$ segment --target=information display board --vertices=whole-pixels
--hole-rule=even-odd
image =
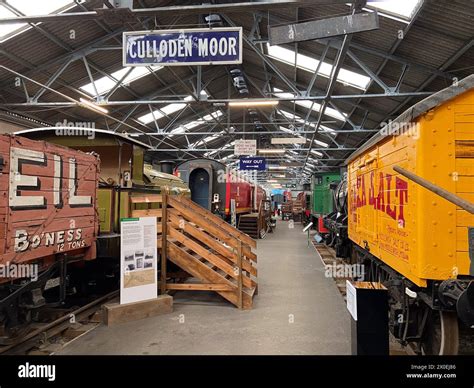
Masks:
[[[129,218],[121,220],[121,274],[120,303],[122,304],[153,299],[157,297],[157,221],[156,217],[145,217],[141,218]]]
[[[249,156],[258,154],[257,153],[257,144],[256,140],[248,140],[243,139],[239,140],[235,140],[234,147],[234,155],[240,156],[241,155]]]

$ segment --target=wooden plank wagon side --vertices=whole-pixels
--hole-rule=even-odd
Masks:
[[[43,293],[50,279],[56,279],[60,285],[59,301],[65,297],[66,269],[68,263],[96,259],[96,240],[98,232],[97,197],[97,185],[99,174],[99,158],[95,155],[77,151],[64,147],[11,135],[0,135],[0,265],[3,270],[0,274],[0,322],[4,336],[8,327],[16,326],[21,312],[20,305],[35,308],[45,303]]]

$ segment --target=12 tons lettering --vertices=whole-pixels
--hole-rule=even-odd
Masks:
[[[350,209],[354,221],[357,222],[356,210],[367,205],[371,206],[375,209],[383,212],[393,219],[397,221],[400,227],[405,227],[405,220],[404,207],[408,200],[408,182],[396,176],[389,174],[371,172],[368,183],[366,175],[362,175],[358,176],[356,182],[352,185],[351,202]]]
[[[45,196],[21,195],[21,191],[52,191],[53,195],[53,205],[57,208],[63,207],[62,185],[63,177],[63,164],[62,157],[58,155],[52,155],[53,167],[53,171],[52,188],[42,188],[40,178],[37,176],[26,175],[22,174],[22,167],[26,165],[34,165],[47,167],[48,163],[48,159],[43,152],[36,151],[12,147],[10,157],[9,206],[14,209],[19,209],[44,208],[47,204]],[[88,206],[92,205],[92,196],[77,196],[77,164],[75,158],[70,158],[68,161],[69,166],[68,171],[69,175],[67,192],[68,202],[71,207]]]
[[[15,252],[23,252],[30,248],[37,248],[41,245],[47,246],[58,245],[58,251],[62,251],[65,247],[69,250],[82,248],[85,246],[85,242],[82,238],[82,229],[78,228],[79,229],[72,229],[60,231],[37,234],[30,236],[26,230],[17,230],[15,234]]]

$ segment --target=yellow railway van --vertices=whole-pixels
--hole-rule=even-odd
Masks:
[[[426,287],[429,280],[455,279],[460,275],[470,275],[470,262],[468,248],[468,226],[474,226],[474,216],[395,172],[392,167],[398,165],[463,198],[474,202],[474,88],[457,96],[422,114],[407,127],[401,129],[401,135],[385,137],[352,158],[348,165],[349,206],[348,231],[351,240],[368,250],[418,286]]]
[[[470,351],[472,347],[474,316],[474,228],[474,215],[394,171],[393,167],[398,166],[470,202],[474,202],[474,74],[421,101],[384,126],[381,131],[347,159],[347,221],[346,225],[348,240],[344,243],[352,245],[352,258],[365,264],[365,275],[371,280],[382,281],[390,291],[391,320],[391,332],[403,342],[415,343],[417,351],[427,353],[446,354]]]

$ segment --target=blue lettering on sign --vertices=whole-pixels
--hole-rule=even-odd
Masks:
[[[219,64],[242,63],[242,28],[193,29],[183,30],[170,30],[143,32],[124,32],[123,37],[123,66],[179,65],[196,65]]]
[[[252,157],[250,158],[241,158],[240,160],[240,164],[239,169],[242,170],[255,170],[262,171],[266,170],[266,159],[262,157]]]

